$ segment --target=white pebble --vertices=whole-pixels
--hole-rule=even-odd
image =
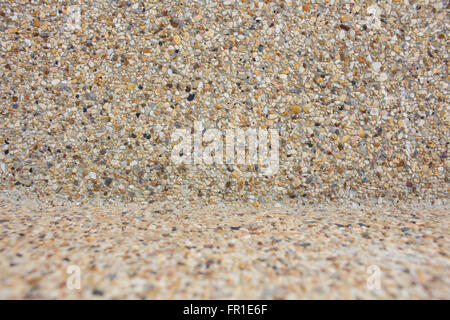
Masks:
[[[375,62],[372,64],[372,68],[374,72],[378,72],[380,69],[382,65],[380,62]]]

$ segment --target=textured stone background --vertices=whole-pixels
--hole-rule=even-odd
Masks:
[[[227,204],[191,206],[155,203],[151,204],[121,203],[99,206],[57,203],[43,205],[32,201],[15,201],[0,195],[0,299],[446,299],[450,298],[449,206],[378,207],[314,206],[270,204],[255,208],[249,204]],[[67,271],[71,265],[80,269],[80,289],[75,291],[66,285],[72,273]],[[373,268],[378,269],[379,287],[375,289]]]
[[[446,1],[381,1],[374,7],[374,1],[322,1],[303,4],[299,1],[226,1],[156,1],[70,1],[66,3],[55,1],[8,1],[0,3],[0,149],[0,188],[35,194],[41,198],[61,197],[73,200],[92,197],[136,201],[199,199],[207,201],[240,199],[255,204],[270,200],[310,202],[386,200],[443,199],[448,198],[448,79],[447,12]],[[191,128],[195,120],[203,121],[205,127],[222,129],[240,127],[280,128],[280,173],[271,177],[261,176],[259,166],[176,166],[170,161],[171,148],[170,135],[174,128]],[[80,24],[72,19],[80,7]]]

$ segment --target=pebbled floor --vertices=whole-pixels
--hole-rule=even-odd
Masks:
[[[448,207],[415,208],[303,207],[286,206],[281,204],[256,208],[245,205],[184,206],[174,203],[124,206],[120,204],[94,205],[57,204],[6,200],[0,202],[0,299],[67,299],[71,298],[180,299],[364,299],[369,298],[450,299],[450,268],[448,232],[449,228]],[[80,289],[73,289],[75,269],[80,271]]]

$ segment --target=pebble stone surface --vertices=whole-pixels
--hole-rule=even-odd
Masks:
[[[396,298],[450,298],[448,180],[450,165],[447,154],[449,141],[448,82],[448,1],[408,0],[366,1],[259,1],[235,0],[157,1],[55,1],[18,0],[0,2],[0,298],[96,298],[207,299]],[[277,129],[280,137],[279,172],[266,177],[258,165],[173,164],[171,134],[177,129],[193,129],[195,120],[212,129],[250,128]],[[74,264],[82,269],[82,289],[68,291],[66,268]],[[367,289],[369,266],[380,267],[382,289]]]
[[[109,299],[114,298],[137,299],[413,299],[448,299],[450,295],[449,222],[448,207],[345,207],[303,206],[297,207],[281,205],[263,206],[257,209],[250,205],[178,205],[173,203],[140,205],[119,203],[100,206],[16,201],[9,198],[0,201],[0,299]],[[66,284],[71,275],[68,271],[70,266],[80,267],[80,290],[70,289]],[[374,268],[380,268],[380,288],[370,286]]]
[[[241,200],[256,204],[287,199],[306,203],[359,202],[434,201],[447,198],[449,162],[447,157],[449,129],[448,96],[448,1],[265,1],[211,0],[178,2],[168,1],[16,1],[0,2],[0,118],[0,185],[2,189],[30,192],[41,198],[57,198],[80,201],[92,198],[115,199],[130,202],[202,199],[206,202]],[[274,128],[280,131],[280,170],[275,176],[263,176],[258,165],[174,165],[170,158],[173,142],[169,139],[174,128],[193,128],[194,121],[201,121],[206,128]]]

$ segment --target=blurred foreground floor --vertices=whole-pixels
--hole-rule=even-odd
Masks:
[[[293,299],[422,298],[450,299],[449,211],[446,207],[418,208],[357,208],[289,207],[282,205],[256,208],[243,205],[180,206],[174,205],[107,205],[100,206],[48,204],[0,200],[0,299],[70,299],[110,298],[185,299]],[[77,270],[80,271],[80,289],[68,288],[67,284],[76,286]]]

